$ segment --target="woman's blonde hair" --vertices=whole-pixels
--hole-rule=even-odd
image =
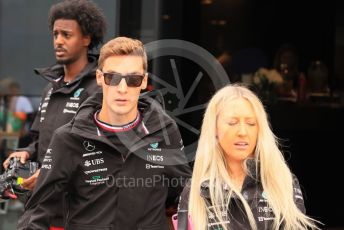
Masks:
[[[244,86],[236,85],[228,85],[217,92],[210,101],[205,113],[196,155],[192,178],[189,205],[189,210],[194,226],[196,230],[206,229],[208,218],[206,201],[200,195],[201,184],[208,179],[209,183],[209,188],[211,203],[215,206],[213,211],[220,222],[225,221],[221,214],[223,211],[221,207],[228,207],[231,205],[230,200],[234,193],[238,196],[244,206],[250,225],[252,229],[257,229],[256,223],[250,207],[238,189],[234,186],[227,169],[226,161],[222,150],[216,138],[216,124],[219,113],[224,109],[231,109],[224,107],[231,101],[240,98],[246,99],[252,106],[255,113],[258,126],[258,137],[254,157],[256,161],[256,167],[260,173],[260,180],[266,194],[268,194],[268,203],[272,210],[275,216],[273,225],[273,229],[278,229],[282,226],[286,229],[300,229],[317,228],[312,219],[308,217],[299,210],[294,201],[293,188],[293,181],[292,174],[287,165],[279,148],[277,139],[271,130],[268,120],[267,115],[261,102],[256,95]],[[231,189],[228,195],[223,192],[223,187],[226,183]],[[223,229],[229,229],[224,224]]]

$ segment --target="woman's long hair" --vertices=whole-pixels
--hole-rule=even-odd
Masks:
[[[317,228],[312,219],[303,214],[298,208],[294,202],[293,189],[293,180],[292,175],[278,147],[277,139],[271,130],[266,113],[262,104],[255,94],[243,86],[235,85],[228,85],[217,92],[210,101],[205,113],[196,155],[192,178],[190,194],[189,207],[191,217],[196,230],[205,230],[208,223],[208,212],[206,202],[200,195],[200,190],[202,182],[209,181],[210,200],[213,205],[216,218],[220,222],[226,221],[221,214],[224,210],[220,207],[227,207],[227,212],[231,204],[230,201],[234,193],[242,202],[252,229],[257,229],[256,222],[248,204],[238,189],[234,186],[228,171],[226,162],[223,151],[216,137],[216,123],[220,112],[225,109],[231,109],[224,107],[231,101],[239,98],[243,98],[249,101],[253,108],[255,113],[258,126],[258,137],[254,155],[256,167],[260,172],[260,180],[264,190],[268,196],[268,203],[275,216],[273,225],[273,229],[279,229],[282,225],[286,229],[300,229]],[[231,188],[228,194],[224,192],[223,186],[227,184]],[[225,223],[222,227],[227,230],[228,228]],[[245,167],[246,173],[249,173]]]

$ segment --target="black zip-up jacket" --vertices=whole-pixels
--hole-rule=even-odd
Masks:
[[[271,230],[274,217],[272,210],[269,206],[267,201],[268,195],[264,191],[259,178],[259,172],[256,174],[255,160],[249,159],[247,162],[247,166],[253,177],[247,175],[244,180],[241,193],[246,200],[251,209],[257,225],[257,229],[262,230]],[[211,230],[215,230],[222,229],[221,224],[227,225],[228,229],[251,229],[244,207],[240,199],[234,193],[232,199],[230,209],[224,208],[228,212],[222,212],[222,217],[226,223],[219,222],[215,216],[214,206],[211,202],[209,187],[209,181],[206,181],[201,184],[200,192],[200,196],[204,199],[207,206],[208,214],[208,225],[206,229]],[[187,230],[189,195],[190,191],[191,181],[185,186],[181,195],[178,210],[178,230]],[[293,174],[294,201],[297,207],[304,213],[306,212],[302,193],[299,184],[298,180]],[[223,186],[224,194],[228,193],[230,188],[227,186]],[[282,226],[280,229],[284,229]]]
[[[19,149],[19,151],[28,151],[31,159],[42,163],[44,156],[54,131],[58,128],[72,120],[82,102],[86,100],[91,95],[99,88],[96,83],[95,73],[97,66],[97,57],[89,55],[89,63],[73,81],[67,84],[60,84],[63,79],[59,79],[64,75],[63,65],[55,65],[47,68],[35,69],[35,73],[41,76],[45,79],[49,81],[48,85],[44,89],[39,109],[30,130],[34,136],[34,140],[28,147]]]
[[[177,187],[181,190],[186,179],[190,177],[191,171],[183,151],[183,145],[177,125],[164,111],[158,103],[150,98],[140,98],[139,103],[139,109],[142,119],[127,153],[121,153],[113,144],[98,128],[94,121],[94,113],[98,110],[102,100],[101,94],[97,94],[85,102],[71,122],[56,131],[44,159],[36,188],[26,207],[27,216],[26,223],[21,223],[22,229],[40,230],[49,228],[49,220],[51,201],[61,193],[68,192],[65,230],[136,230],[168,230],[165,212],[165,203],[168,192],[168,187]]]

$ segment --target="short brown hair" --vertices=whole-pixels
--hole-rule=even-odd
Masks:
[[[118,37],[116,38],[111,40],[105,44],[103,46],[100,51],[100,54],[98,62],[98,67],[100,70],[103,68],[105,60],[109,57],[112,56],[129,55],[134,56],[138,56],[142,57],[144,71],[147,72],[147,55],[144,47],[141,41],[134,39],[126,37]]]

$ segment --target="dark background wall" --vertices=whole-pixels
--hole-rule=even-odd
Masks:
[[[128,0],[121,7],[121,12],[128,9],[132,14],[121,15],[119,31],[125,35],[140,37],[140,20],[149,14],[154,14],[154,23],[147,24],[150,30],[155,31],[156,39],[168,39],[175,38],[190,41],[204,48],[216,57],[220,55],[226,50],[233,56],[238,55],[243,59],[243,67],[239,70],[239,74],[246,70],[255,71],[249,65],[250,60],[245,56],[247,51],[258,49],[263,52],[266,58],[265,67],[272,67],[275,55],[280,46],[285,43],[292,43],[297,49],[299,56],[299,70],[306,73],[312,61],[321,60],[329,68],[329,86],[332,92],[341,94],[344,90],[343,80],[344,76],[343,66],[344,48],[343,24],[344,7],[340,1],[326,1],[314,2],[293,0],[289,1],[263,0],[226,0],[154,1],[156,7],[154,11],[142,11],[132,7],[138,1]],[[338,135],[339,127],[344,127],[343,118],[343,104],[317,103],[319,102],[302,104],[285,102],[268,108],[273,129],[277,136],[281,138],[286,159],[293,172],[298,176],[304,192],[307,213],[325,224],[324,228],[338,227],[339,229],[344,228],[344,215],[342,209],[344,205],[343,190],[338,188],[343,174],[341,170],[341,156],[343,152],[339,146],[342,140],[342,135]],[[171,56],[150,61],[151,71],[173,84],[174,77],[170,60],[174,58],[179,75],[186,92],[199,72],[203,72],[203,67],[194,62],[175,56]],[[210,98],[216,87],[203,88],[213,83],[208,79],[194,91],[199,96],[192,98],[190,103],[199,104]],[[195,128],[199,128],[202,120],[202,110],[197,114],[178,116]],[[186,143],[195,141],[190,132],[182,127],[181,131]],[[178,103],[178,98],[168,95],[168,101]],[[226,69],[232,78],[231,68]],[[125,25],[135,25],[133,30]],[[164,87],[155,83],[156,88]],[[139,12],[139,16],[135,18],[135,12]]]

